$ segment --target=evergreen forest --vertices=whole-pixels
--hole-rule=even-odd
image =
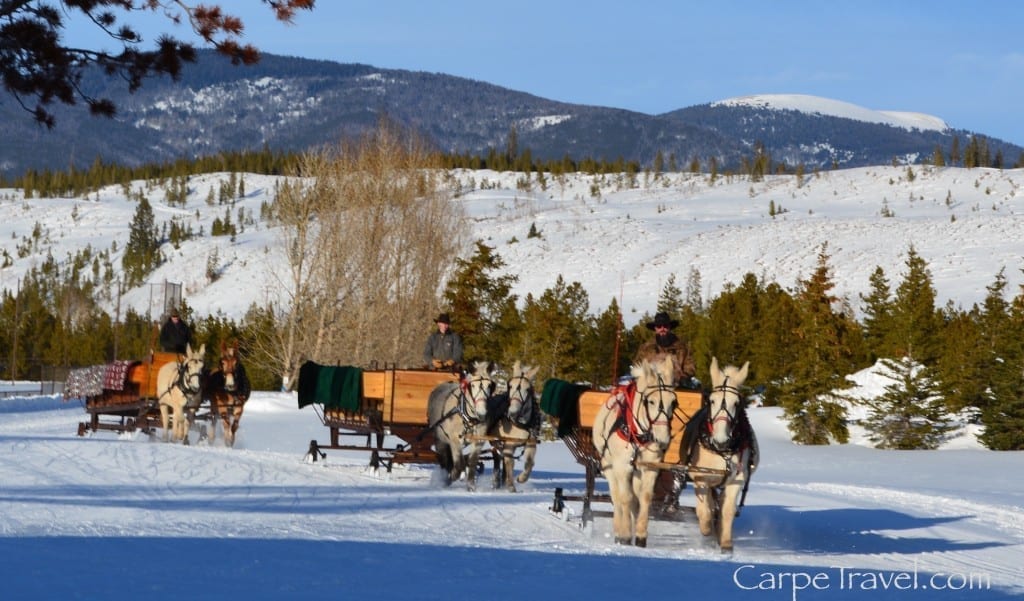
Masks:
[[[956,418],[983,424],[982,444],[993,450],[1024,450],[1024,290],[1009,290],[1003,273],[996,274],[984,302],[966,309],[938,305],[928,265],[910,245],[905,252],[905,274],[896,282],[879,266],[871,277],[870,291],[854,301],[837,298],[827,244],[819,249],[816,270],[790,288],[748,274],[711,299],[702,299],[700,272],[676,273],[664,285],[657,304],[634,327],[626,328],[616,299],[591,299],[579,284],[559,277],[551,288],[519,299],[511,293],[515,275],[497,275],[506,264],[493,248],[478,240],[458,259],[443,292],[443,301],[465,343],[467,361],[484,358],[505,366],[522,357],[539,366],[538,385],[552,378],[607,387],[626,371],[640,345],[654,335],[644,324],[662,310],[681,323],[675,332],[688,340],[696,357],[698,374],[706,374],[711,358],[738,365],[750,360],[749,393],[765,404],[781,406],[794,441],[803,444],[843,443],[849,439],[848,375],[878,363],[888,370],[895,383],[868,405],[868,418],[862,422],[880,448],[913,449],[936,448]],[[143,198],[133,222],[121,274],[111,265],[108,252],[85,248],[67,262],[49,257],[20,280],[17,290],[5,290],[0,301],[0,374],[3,378],[41,380],[67,369],[147,354],[155,345],[158,325],[131,310],[114,316],[101,309],[101,289],[118,277],[140,281],[159,259],[159,245],[188,233],[158,229]],[[211,171],[281,173],[295,169],[294,158],[265,151],[143,169],[126,169],[98,164],[89,172],[24,176],[17,183],[36,194],[86,194],[102,185],[139,178],[173,178]],[[198,342],[213,350],[228,339],[239,339],[243,356],[265,343],[266,332],[277,329],[277,313],[255,305],[240,322],[221,315],[198,315],[184,300],[181,309]],[[247,362],[254,389],[281,390],[282,373],[269,362]]]

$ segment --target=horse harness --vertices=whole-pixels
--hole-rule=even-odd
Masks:
[[[474,412],[470,412],[467,400],[475,400],[471,393],[473,383],[489,381],[489,378],[478,377],[470,379],[461,379],[457,388],[452,390],[449,395],[458,395],[456,404],[433,423],[428,425],[419,435],[418,439],[455,415],[459,415],[463,421],[464,433],[469,431],[474,426],[480,423],[480,419]],[[488,398],[494,393],[495,385],[492,380],[486,392]]]
[[[611,431],[616,433],[620,438],[630,443],[634,449],[634,455],[639,447],[647,445],[654,440],[652,427],[659,422],[663,415],[667,423],[671,423],[675,408],[676,401],[674,388],[663,381],[659,375],[657,384],[647,387],[642,391],[638,391],[635,381],[624,387],[618,387],[614,389],[611,398],[617,407],[618,411],[616,418],[612,425]],[[647,400],[655,393],[659,394],[666,391],[672,392],[673,400],[666,409],[663,403],[659,404],[658,412],[652,419],[647,408]],[[635,411],[636,392],[640,392],[640,402],[648,418],[648,423],[646,429],[642,428]]]
[[[188,398],[193,398],[200,394],[202,390],[201,371],[194,376],[197,382],[194,389],[189,382],[193,377],[189,377],[188,367],[189,363],[198,360],[186,358],[184,361],[177,361],[177,375],[175,379],[161,396],[170,392],[173,388],[178,387]]]

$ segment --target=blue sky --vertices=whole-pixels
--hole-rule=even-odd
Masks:
[[[571,2],[522,0],[513,3],[340,0],[321,0],[312,13],[302,12],[290,28],[275,21],[266,6],[253,0],[220,1],[226,11],[241,16],[246,24],[246,39],[266,52],[399,69],[444,73],[483,81],[559,101],[615,107],[655,114],[735,96],[766,93],[810,94],[852,103],[871,109],[922,112],[942,118],[950,125],[1024,145],[1024,44],[1021,40],[1024,4],[1013,1],[977,3],[937,0],[832,2],[719,0],[714,2],[652,0]],[[162,30],[174,29],[164,20]]]

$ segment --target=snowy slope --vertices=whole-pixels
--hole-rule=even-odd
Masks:
[[[513,290],[520,298],[552,287],[558,275],[584,286],[595,314],[618,298],[628,327],[652,310],[669,275],[684,289],[692,268],[700,272],[703,296],[708,300],[749,272],[790,289],[813,270],[822,244],[826,243],[837,291],[857,310],[875,267],[881,265],[892,283],[899,282],[910,245],[928,262],[940,305],[949,301],[966,308],[982,300],[1001,268],[1013,294],[1024,280],[1024,197],[1019,192],[1024,176],[1020,170],[1006,170],[883,166],[795,176],[771,176],[756,184],[740,177],[670,174],[657,178],[640,174],[634,188],[624,176],[548,177],[544,189],[535,181],[528,191],[517,186],[518,174],[486,171],[459,173],[464,193],[453,201],[465,209],[475,236],[493,246],[519,280]],[[209,235],[214,220],[229,214],[236,225],[240,209],[254,222],[244,225],[236,238],[207,236],[162,249],[167,261],[150,276],[149,282],[181,282],[188,302],[200,315],[219,312],[239,320],[251,304],[279,298],[282,257],[278,234],[259,220],[260,207],[273,196],[274,177],[244,174],[246,196],[231,207],[205,204],[210,189],[217,190],[226,173],[192,177],[187,207],[167,206],[162,188],[135,183],[150,199],[159,226],[175,216]],[[25,271],[51,255],[62,262],[89,245],[95,252],[112,249],[112,263],[118,270],[136,203],[127,199],[121,186],[111,186],[85,199],[23,200],[20,191],[0,190],[0,247],[11,256],[13,265],[0,269],[0,289],[14,290]],[[126,291],[120,305],[160,314],[149,286]],[[206,266],[215,252],[219,278],[213,283],[206,277]],[[542,233],[539,238],[527,238],[532,224]]]

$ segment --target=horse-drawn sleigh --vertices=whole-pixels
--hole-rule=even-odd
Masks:
[[[494,374],[488,362],[476,362],[470,372],[388,368],[382,369],[363,369],[351,366],[325,366],[309,361],[300,368],[298,398],[299,408],[313,405],[322,422],[329,430],[329,443],[311,440],[306,457],[314,462],[325,456],[324,449],[370,452],[370,468],[376,469],[383,465],[389,473],[395,464],[439,464],[449,485],[465,475],[468,488],[474,489],[481,454],[489,452],[494,464],[495,487],[502,483],[511,490],[515,489],[512,474],[514,461],[521,450],[527,464],[517,480],[525,483],[532,468],[541,416],[533,390],[535,370],[516,363],[506,382],[501,382]],[[388,434],[401,442],[385,447],[385,438]]]
[[[565,382],[547,381],[540,406],[555,422],[558,435],[585,470],[585,490],[582,495],[566,495],[562,489],[556,489],[552,510],[560,514],[569,500],[583,501],[583,526],[593,522],[592,502],[611,502],[615,539],[617,543],[647,546],[648,519],[676,513],[679,494],[687,481],[693,483],[696,495],[696,513],[702,535],[716,534],[723,551],[732,551],[732,523],[743,503],[749,480],[758,462],[758,447],[745,413],[745,404],[739,392],[749,367],[720,369],[715,358],[711,366],[712,386],[708,394],[689,390],[678,390],[666,383],[673,381],[671,358],[658,365],[643,361],[632,369],[633,382],[609,391],[597,391]],[[609,495],[595,493],[597,475],[602,473],[609,482]]]
[[[158,427],[164,431],[164,440],[188,443],[190,430],[196,421],[210,421],[209,431],[204,424],[200,438],[215,439],[218,421],[222,424],[225,444],[233,446],[243,409],[251,390],[245,370],[240,361],[237,341],[231,344],[222,344],[218,367],[210,372],[205,366],[205,344],[195,351],[189,346],[183,354],[168,352],[153,352],[144,360],[123,360],[101,365],[72,370],[65,383],[64,399],[81,398],[89,420],[78,424],[78,435],[82,436],[102,430],[123,433],[138,431],[152,435]]]

